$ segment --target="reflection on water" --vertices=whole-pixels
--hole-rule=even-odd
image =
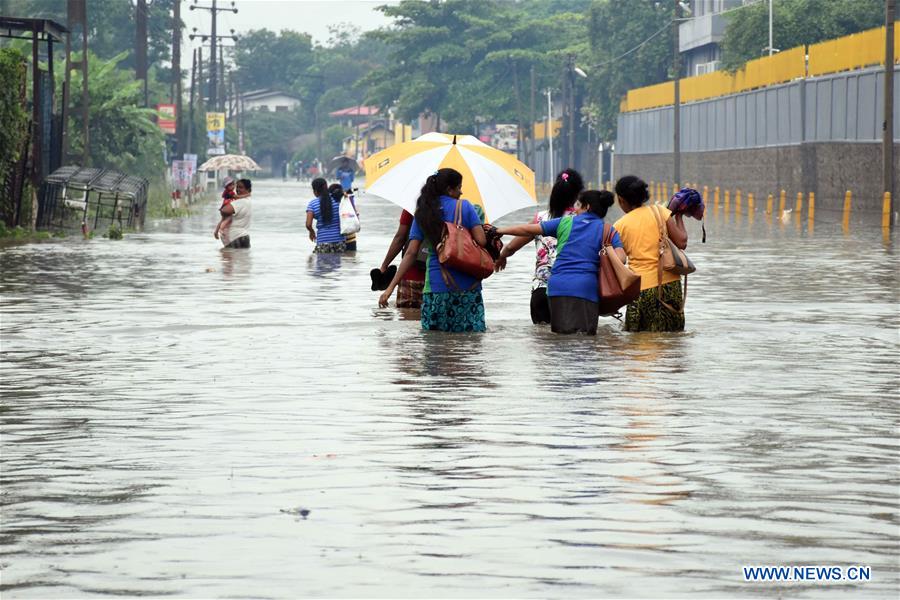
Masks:
[[[803,218],[709,212],[709,243],[688,248],[700,271],[691,278],[686,332],[679,334],[626,334],[615,319],[603,319],[596,337],[556,336],[528,319],[532,253],[525,248],[485,285],[488,334],[458,335],[421,331],[415,312],[380,309],[367,272],[380,263],[400,212],[379,198],[361,197],[365,220],[355,255],[315,255],[303,229],[305,186],[259,182],[250,250],[222,251],[209,234],[216,220],[214,206],[189,219],[159,223],[120,242],[73,240],[0,249],[2,430],[0,453],[4,598],[96,595],[207,597],[386,596],[411,595],[482,596],[895,596],[898,588],[898,382],[897,240],[852,219],[845,234],[841,218],[817,206],[814,236]],[[746,564],[870,564],[875,579],[865,584],[744,584],[739,567]],[[531,216],[524,210],[504,220],[519,223]]]

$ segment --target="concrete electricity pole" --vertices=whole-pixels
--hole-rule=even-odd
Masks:
[[[674,34],[673,53],[674,89],[673,112],[673,175],[675,184],[680,188],[681,182],[680,129],[680,79],[681,65],[680,52],[679,29],[681,14],[681,7],[680,0],[674,0],[674,17],[673,22]]]
[[[174,80],[174,90],[173,94],[176,107],[176,144],[179,154],[183,155],[185,151],[184,140],[184,132],[182,111],[183,107],[182,96],[181,55],[181,41],[182,35],[180,13],[180,8],[181,0],[176,0],[174,5],[173,22],[173,36],[172,65]]]
[[[219,38],[226,38],[237,39],[232,29],[232,35],[228,36],[222,36],[217,34],[217,16],[218,12],[229,12],[238,13],[238,9],[234,7],[233,0],[230,7],[224,8],[217,8],[217,0],[212,0],[212,5],[208,7],[196,5],[197,0],[194,0],[194,4],[189,7],[190,10],[206,10],[211,12],[211,33],[208,35],[200,35],[205,42],[208,37],[211,42],[211,49],[209,65],[210,80],[209,81],[209,91],[208,110],[215,111],[219,108],[218,93],[218,80],[217,47]],[[192,34],[189,38],[193,40],[198,35]]]
[[[894,212],[896,204],[894,197],[894,154],[893,141],[894,125],[893,121],[894,101],[894,37],[895,0],[885,0],[885,29],[886,33],[885,48],[884,95],[883,146],[883,191],[891,193],[890,216],[890,226],[894,226]]]
[[[147,0],[136,0],[135,7],[136,32],[135,47],[135,67],[136,77],[143,82],[143,106],[148,107],[148,91],[147,34]]]

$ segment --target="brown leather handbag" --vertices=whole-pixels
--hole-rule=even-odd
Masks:
[[[480,280],[485,279],[493,273],[494,263],[489,253],[474,240],[469,230],[462,225],[462,200],[457,200],[454,221],[445,223],[443,236],[436,249],[441,266],[458,270]],[[445,279],[449,278],[452,283],[452,277],[445,269],[441,269]]]
[[[621,261],[611,244],[613,228],[608,223],[604,224],[600,256],[598,279],[599,313],[604,316],[614,314],[622,307],[637,299],[641,291],[641,276],[635,273]]]
[[[663,220],[658,206],[654,205],[650,207],[656,218],[659,227],[660,233],[659,251],[662,270],[680,275],[687,275],[696,271],[696,267],[683,251],[675,245],[668,236],[666,226]]]
[[[695,272],[696,268],[684,252],[674,244],[668,236],[667,229],[657,206],[651,206],[659,226],[660,234],[657,295],[659,303],[669,310],[676,313],[683,313],[687,295],[687,278],[688,274]],[[684,275],[683,293],[681,306],[677,309],[666,302],[662,298],[662,278],[664,271],[675,273],[679,275]]]

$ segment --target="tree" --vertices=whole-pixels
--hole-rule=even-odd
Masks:
[[[9,225],[13,224],[15,215],[12,196],[6,197],[6,182],[9,171],[18,160],[23,142],[28,134],[28,117],[22,105],[21,92],[25,86],[26,78],[26,64],[24,55],[17,50],[9,48],[0,48],[0,123],[4,123],[0,130],[0,216]]]
[[[776,0],[773,4],[773,47],[782,50],[832,39],[883,25],[884,19],[884,0]],[[746,62],[767,54],[768,38],[768,4],[763,2],[726,13],[727,23],[723,41],[721,65],[723,69],[733,72],[743,67]]]
[[[368,89],[368,99],[382,106],[394,106],[402,119],[411,120],[423,113],[435,113],[453,130],[469,130],[480,121],[524,121],[524,91],[531,67],[535,67],[540,82],[555,85],[561,80],[560,71],[566,54],[580,54],[587,47],[582,10],[589,4],[584,0],[552,1],[485,2],[474,0],[448,0],[444,2],[417,2],[407,0],[396,6],[385,6],[378,9],[395,20],[394,27],[367,34],[391,46],[390,62],[371,73],[358,84]]]
[[[648,0],[630,0],[626,2],[616,2],[609,0],[597,0],[591,5],[588,16],[588,38],[590,42],[590,55],[593,63],[588,70],[589,102],[585,110],[601,138],[609,140],[614,138],[620,102],[628,90],[665,81],[670,77],[673,41],[671,26],[672,8],[670,4]]]
[[[89,71],[88,76],[91,164],[96,167],[115,169],[129,174],[153,178],[159,177],[164,171],[163,154],[164,136],[155,122],[155,113],[153,109],[141,108],[142,98],[142,82],[133,79],[131,71],[117,68],[127,55],[123,52],[109,60],[102,60],[98,57],[89,55]],[[83,147],[80,95],[69,114],[70,147],[73,154],[80,155]],[[72,89],[81,89],[81,72],[72,72]]]
[[[308,34],[287,30],[276,33],[267,29],[259,29],[243,34],[235,43],[234,61],[236,66],[235,76],[244,91],[269,88],[285,91],[292,89],[300,77],[307,73],[314,61],[312,39]]]
[[[126,56],[119,63],[120,68],[134,69],[135,24],[134,7],[129,0],[88,0],[87,5],[89,51],[102,58],[111,59],[126,50]],[[148,7],[148,65],[159,65],[171,61],[171,48],[173,33],[173,8],[176,0],[154,0]],[[0,14],[19,17],[52,19],[63,24],[67,24],[67,0],[0,0]],[[159,75],[159,81],[170,83],[172,75],[170,70],[164,68]],[[80,41],[76,40],[74,46],[80,50]]]

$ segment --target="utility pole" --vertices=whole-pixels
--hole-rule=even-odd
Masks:
[[[568,118],[567,151],[567,165],[573,168],[577,168],[575,153],[575,73],[574,56],[570,54],[567,58],[567,67],[565,75],[568,92]]]
[[[148,93],[148,76],[147,53],[147,0],[137,0],[135,6],[136,33],[135,46],[135,70],[136,78],[143,81],[143,107],[149,106]]]
[[[198,49],[193,49],[192,56],[191,79],[189,101],[189,118],[187,130],[187,140],[185,150],[188,153],[193,153],[192,147],[194,124],[194,119],[195,93],[197,82],[197,59]]]
[[[679,32],[679,26],[681,15],[681,9],[680,0],[674,0],[674,17],[673,21],[674,35],[673,51],[674,55],[673,61],[674,81],[673,122],[673,175],[675,184],[680,188],[681,184],[680,127],[680,78],[681,66]]]
[[[773,40],[773,0],[769,0],[768,5],[768,31],[769,35],[768,54],[769,56],[773,55],[774,51]]]
[[[894,101],[894,36],[895,0],[885,0],[885,60],[884,83],[884,110],[883,133],[883,191],[891,193],[890,200],[890,226],[894,226],[894,212],[896,204],[894,197],[894,154],[893,141],[894,125],[893,121]]]
[[[175,0],[173,18],[173,38],[172,61],[174,81],[174,101],[176,105],[176,143],[178,151],[183,157],[185,151],[182,109],[183,109],[182,96],[181,55],[181,39],[182,35],[180,13],[180,8],[181,0]]]
[[[534,134],[535,112],[535,72],[534,65],[531,65],[530,72],[530,116],[528,128],[528,149],[527,161],[526,161],[530,168],[535,169],[534,160]]]
[[[214,112],[219,108],[218,88],[219,84],[218,80],[217,49],[219,38],[227,38],[238,39],[233,35],[234,31],[233,29],[230,36],[222,36],[217,34],[217,18],[218,12],[229,12],[238,13],[238,9],[233,7],[235,3],[232,1],[230,7],[222,8],[217,8],[217,0],[212,0],[212,4],[210,7],[200,6],[196,4],[197,0],[194,0],[194,4],[189,7],[190,10],[206,10],[211,12],[211,33],[208,35],[199,34],[205,42],[208,37],[211,42],[211,47],[209,71],[210,75],[209,85],[208,110]],[[192,40],[199,35],[193,33],[190,37]]]
[[[546,92],[547,98],[547,127],[546,132],[549,144],[549,170],[548,181],[553,182],[555,177],[554,162],[553,135],[552,108],[552,92],[550,88],[547,88]]]

